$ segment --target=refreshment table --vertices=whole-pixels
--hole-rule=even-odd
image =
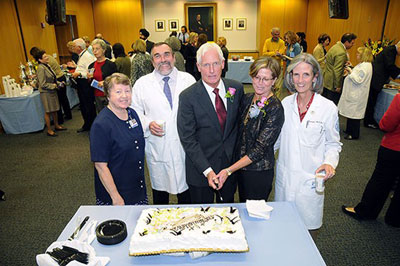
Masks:
[[[242,83],[252,83],[251,77],[249,75],[249,70],[250,66],[254,61],[255,60],[247,61],[243,60],[245,59],[239,59],[238,61],[234,61],[230,59],[228,61],[228,72],[226,72],[226,78],[236,80]]]
[[[3,95],[0,96],[0,120],[6,133],[9,134],[20,134],[24,133],[35,132],[43,129],[45,124],[44,117],[44,110],[40,99],[40,95],[38,91],[34,91],[31,95],[27,96],[16,97],[8,98]]]
[[[134,257],[129,256],[129,248],[130,240],[141,212],[141,210],[152,207],[166,208],[179,206],[173,205],[151,206],[81,206],[69,222],[59,237],[57,241],[66,241],[76,227],[76,221],[78,217],[82,219],[88,215],[100,223],[110,219],[118,219],[123,221],[127,224],[128,236],[124,241],[118,244],[109,246],[103,245],[94,240],[92,245],[96,251],[96,256],[106,256],[111,258],[109,266],[138,265],[220,265],[272,265],[276,266],[283,265],[309,266],[326,265],[300,217],[294,204],[290,202],[271,202],[267,203],[274,208],[268,221],[249,217],[245,203],[233,204],[213,204],[212,207],[225,206],[233,206],[239,209],[241,219],[246,235],[250,251],[246,253],[214,253],[202,258],[193,260],[187,255],[180,257],[161,255]],[[204,208],[211,204],[204,204]]]
[[[379,93],[375,107],[374,114],[374,118],[377,123],[379,123],[379,122],[390,105],[394,97],[398,92],[397,90],[391,89],[381,89],[383,90]]]

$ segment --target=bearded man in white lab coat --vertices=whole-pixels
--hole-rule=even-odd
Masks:
[[[188,73],[179,71],[174,67],[175,61],[175,56],[170,46],[167,43],[161,42],[155,44],[151,51],[151,55],[154,68],[153,72],[138,79],[134,85],[132,92],[132,107],[139,115],[143,128],[146,142],[145,149],[146,160],[150,176],[153,194],[153,204],[169,204],[169,194],[177,194],[179,204],[190,204],[190,197],[185,172],[185,154],[180,142],[177,130],[177,113],[179,101],[179,94],[185,89],[195,83],[195,79]]]

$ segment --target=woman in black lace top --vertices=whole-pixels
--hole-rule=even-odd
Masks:
[[[260,57],[251,65],[249,73],[252,78],[253,87],[256,93],[247,94],[243,97],[240,109],[241,114],[240,137],[238,143],[237,154],[240,155],[240,159],[228,168],[224,169],[217,175],[219,186],[221,188],[226,179],[234,172],[238,171],[238,182],[240,202],[244,202],[248,199],[258,200],[263,199],[267,200],[271,190],[274,173],[274,145],[280,133],[284,120],[284,111],[280,101],[273,93],[273,88],[277,78],[280,73],[280,65],[276,60],[270,57]]]

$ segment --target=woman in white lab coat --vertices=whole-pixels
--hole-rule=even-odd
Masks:
[[[325,181],[334,176],[336,167],[338,163],[341,146],[339,132],[339,124],[337,108],[333,102],[321,96],[323,80],[319,64],[311,54],[302,53],[294,58],[288,67],[285,76],[285,85],[293,94],[285,98],[282,102],[284,108],[285,120],[280,136],[275,145],[275,150],[279,149],[275,189],[275,201],[290,201],[294,202],[308,230],[318,230],[322,224],[324,194],[315,191],[315,175],[319,172],[325,172]]]
[[[360,63],[353,68],[345,67],[348,74],[344,81],[343,90],[338,106],[339,114],[347,118],[347,123],[345,132],[346,134],[344,138],[350,140],[358,139],[360,131],[360,122],[364,117],[367,104],[372,74],[372,65],[373,57],[371,49],[364,47],[359,47],[357,50],[357,59]]]

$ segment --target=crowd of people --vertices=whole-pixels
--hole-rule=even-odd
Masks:
[[[242,83],[224,77],[227,70],[228,58],[227,40],[221,36],[216,43],[207,41],[207,34],[190,32],[183,25],[179,34],[173,33],[163,42],[154,43],[149,40],[149,31],[140,29],[139,39],[132,44],[128,57],[122,44],[117,43],[112,46],[99,34],[91,43],[80,38],[68,43],[69,50],[78,57],[67,64],[76,83],[84,125],[77,132],[90,131],[90,151],[95,170],[96,203],[100,205],[149,204],[144,176],[145,158],[149,172],[154,204],[168,204],[170,194],[177,195],[179,204],[200,203],[232,203],[238,187],[240,203],[249,200],[268,200],[275,174],[275,201],[294,201],[302,218],[312,234],[322,226],[324,194],[315,190],[315,174],[323,174],[325,182],[334,176],[341,150],[339,123],[339,113],[347,118],[346,140],[359,139],[360,123],[369,105],[373,105],[376,92],[382,87],[382,76],[396,78],[400,71],[394,64],[395,57],[400,53],[400,43],[387,48],[373,60],[371,50],[365,46],[357,49],[358,64],[353,68],[346,51],[354,45],[357,35],[348,32],[326,52],[331,39],[328,34],[321,34],[312,54],[308,54],[304,33],[286,32],[282,41],[279,28],[272,28],[270,37],[265,42],[262,55],[251,64],[249,71],[254,93],[245,94]],[[383,203],[398,171],[400,147],[400,103],[397,96],[381,122],[381,128],[387,132],[382,143],[375,172],[367,188],[370,191],[376,182],[384,182],[386,188],[379,191],[365,192],[362,202],[355,208],[343,207],[344,212],[356,218],[376,218],[383,204],[375,202],[374,213],[369,212],[375,196],[380,192]],[[38,70],[39,88],[47,119],[52,116],[56,130],[65,130],[58,122],[56,112],[60,109],[57,94],[65,84],[50,67],[48,57],[43,50],[37,48],[30,52],[40,64]],[[386,218],[392,226],[400,226],[399,189],[398,185]],[[389,163],[393,164],[390,179],[386,176]],[[55,134],[48,123],[47,135]],[[279,154],[274,174],[276,150]],[[366,126],[375,126],[371,121]]]

